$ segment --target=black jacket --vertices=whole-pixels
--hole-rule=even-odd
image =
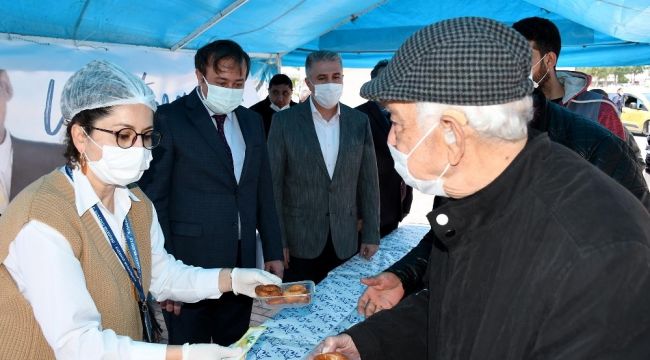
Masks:
[[[264,125],[265,135],[267,139],[271,124],[272,118],[276,111],[271,108],[270,105],[271,103],[268,95],[265,99],[251,106],[249,109],[254,111],[261,115]],[[297,103],[290,101],[290,107],[295,106]]]
[[[370,125],[372,133],[378,169],[380,193],[380,232],[382,237],[394,230],[402,219],[409,213],[413,197],[411,187],[406,185],[394,168],[394,162],[390,153],[387,143],[388,134],[391,128],[390,121],[382,112],[378,105],[375,102],[369,101],[355,108],[368,115]]]
[[[611,177],[625,187],[641,201],[645,208],[650,210],[650,199],[647,186],[640,169],[637,165],[635,152],[626,143],[596,122],[589,120],[554,103],[546,100],[542,93],[536,90],[533,97],[535,110],[534,117],[530,124],[530,132],[540,131],[547,132],[550,140],[563,145],[572,150]],[[397,275],[401,280],[406,292],[410,293],[423,287],[422,279],[427,266],[430,252],[435,235],[430,231],[416,247],[387,270]],[[444,203],[444,199],[437,198],[434,209],[440,201]],[[569,176],[566,181],[573,180]]]
[[[599,124],[547,100],[540,91],[533,95],[535,114],[530,124],[530,128],[543,132],[547,132],[550,139],[569,148],[601,170],[625,187],[641,201],[650,210],[650,196],[646,182],[643,176],[642,170],[639,166],[635,152],[627,143]]]
[[[466,198],[449,201],[428,214],[435,237],[427,280],[429,289],[408,297],[393,309],[380,312],[348,330],[363,359],[489,359],[650,359],[650,215],[636,198],[610,178],[564,147],[550,141],[544,133],[530,140],[523,150],[497,179],[480,191]],[[449,221],[441,221],[443,213]]]

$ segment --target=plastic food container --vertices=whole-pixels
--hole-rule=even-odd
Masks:
[[[313,281],[301,281],[297,282],[284,283],[279,285],[283,293],[283,296],[273,296],[265,297],[261,296],[257,298],[261,306],[268,309],[273,309],[292,308],[303,307],[311,304],[315,290],[315,285]],[[291,289],[296,289],[295,285],[299,285],[305,289],[307,293],[301,294],[290,294]]]

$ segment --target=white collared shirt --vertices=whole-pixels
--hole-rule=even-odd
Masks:
[[[242,134],[240,126],[235,111],[226,114],[226,120],[224,123],[224,133],[227,141],[232,153],[234,169],[234,174],[238,184],[239,183],[245,158],[246,144]],[[204,104],[205,109],[207,110],[216,129],[217,127],[216,121],[212,116],[216,114],[213,112]],[[200,92],[199,87],[197,87],[197,92]],[[202,97],[199,93],[200,100]]]
[[[6,130],[4,141],[0,145],[0,214],[3,213],[8,203],[11,189],[12,166],[13,162],[13,153],[12,142],[9,130]]]
[[[315,106],[313,102],[313,98],[310,97],[310,105],[314,124],[324,161],[325,162],[330,179],[332,180],[338,156],[340,137],[340,104],[337,104],[337,112],[329,121],[325,120]]]
[[[41,222],[33,220],[25,225],[10,245],[8,256],[3,262],[23,295],[30,304],[44,336],[57,358],[72,359],[166,359],[166,345],[137,342],[125,336],[116,335],[112,329],[102,329],[100,315],[87,289],[81,264],[74,255],[69,242],[55,229]],[[220,269],[205,269],[185,265],[164,250],[164,237],[154,208],[151,230],[151,279],[150,292],[159,301],[169,299],[192,303],[205,299],[215,299],[221,296],[218,287],[218,276]],[[114,214],[104,207],[87,178],[78,170],[73,170],[73,176],[76,207],[79,217],[97,204],[109,226],[127,253],[122,225],[133,201],[140,201],[131,191],[122,187],[116,188],[114,198]]]

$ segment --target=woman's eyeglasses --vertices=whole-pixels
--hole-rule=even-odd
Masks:
[[[91,127],[92,129],[112,134],[115,136],[117,145],[121,148],[127,149],[133,146],[137,140],[138,136],[142,137],[143,147],[150,150],[159,145],[161,138],[160,132],[154,130],[150,130],[143,133],[138,133],[131,128],[125,128],[115,131],[95,127]]]

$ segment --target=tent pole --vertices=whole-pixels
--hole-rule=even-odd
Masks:
[[[182,48],[190,42],[198,37],[206,31],[215,25],[238,9],[240,7],[250,0],[235,0],[229,5],[198,28],[175,44],[171,47],[171,51],[175,51]]]

